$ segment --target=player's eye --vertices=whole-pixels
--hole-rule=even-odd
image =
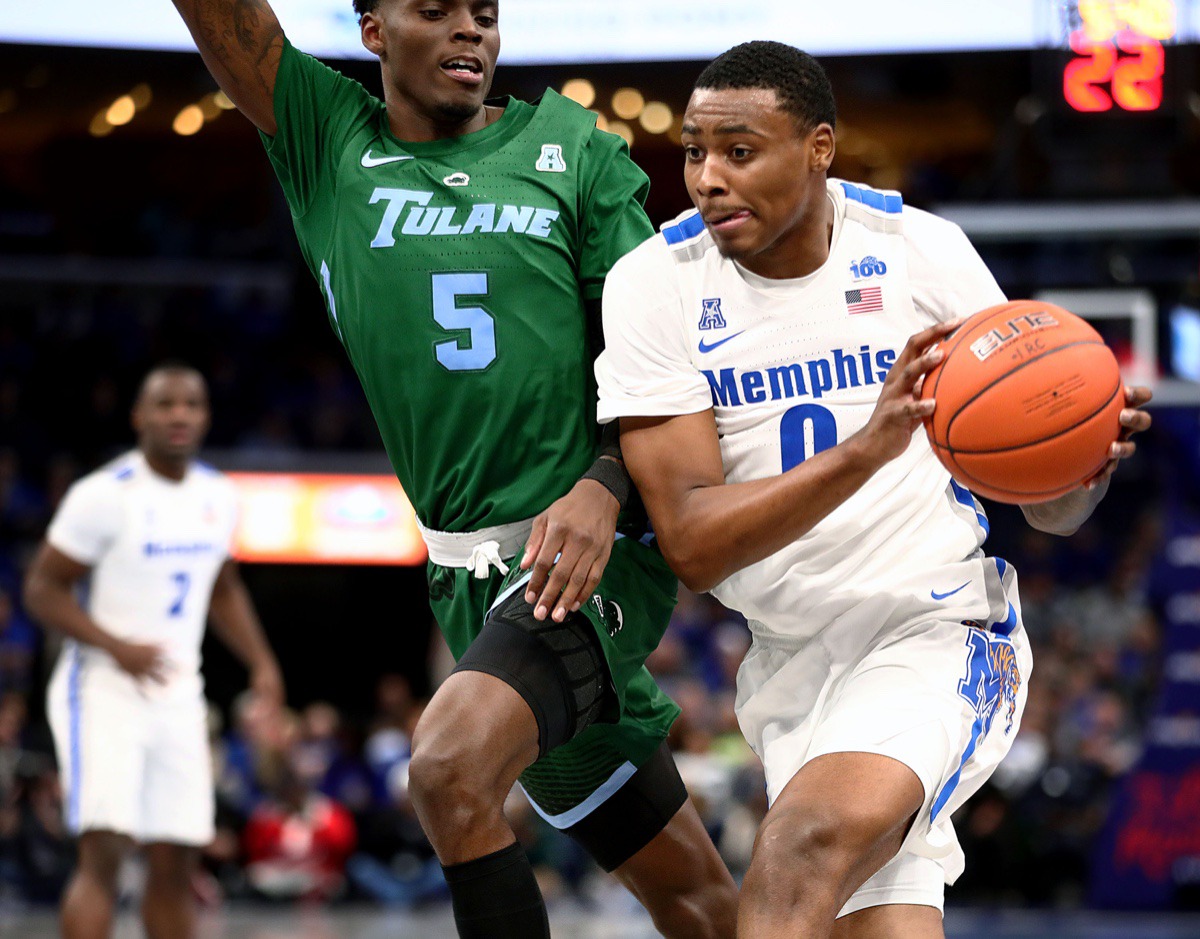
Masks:
[[[490,16],[480,16],[475,18],[477,25],[484,29],[491,29],[496,27],[497,23],[497,18]]]
[[[443,10],[430,8],[432,9],[426,9],[419,11],[419,15],[430,20],[434,20],[442,18],[445,14]]]
[[[703,154],[700,148],[693,145],[685,145],[684,150],[685,158],[689,161],[698,161],[703,158]]]
[[[743,160],[748,158],[752,153],[751,149],[747,147],[738,145],[740,146],[735,146],[730,149],[730,156],[736,160]]]

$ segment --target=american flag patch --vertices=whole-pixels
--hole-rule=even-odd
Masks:
[[[883,307],[882,300],[882,287],[876,286],[854,289],[845,291],[845,296],[848,312],[852,314],[882,311]]]

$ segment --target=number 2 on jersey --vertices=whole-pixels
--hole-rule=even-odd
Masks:
[[[190,587],[190,574],[186,572],[179,572],[170,576],[175,585],[176,589],[175,599],[168,611],[169,615],[173,617],[177,617],[182,615],[185,601]]]
[[[832,412],[826,408],[816,404],[803,404],[789,409],[783,414],[780,425],[781,461],[783,473],[812,456],[836,445],[838,441],[836,420]]]
[[[493,315],[480,306],[459,305],[461,297],[484,297],[488,295],[488,274],[484,272],[466,273],[436,273],[432,275],[433,319],[446,331],[470,331],[465,343],[462,338],[435,343],[434,348],[437,361],[449,371],[480,371],[487,368],[496,358],[495,324]]]

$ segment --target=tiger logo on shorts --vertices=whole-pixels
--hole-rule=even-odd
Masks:
[[[961,697],[971,705],[977,716],[975,727],[977,740],[987,735],[997,713],[1003,708],[1006,720],[1005,734],[1010,733],[1014,724],[1021,678],[1015,649],[1010,639],[973,627],[967,632],[967,644],[969,651],[966,676],[960,681],[958,690]]]

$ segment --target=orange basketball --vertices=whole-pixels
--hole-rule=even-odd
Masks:
[[[937,400],[935,411],[924,423],[935,454],[956,480],[979,495],[1006,503],[1046,502],[1075,488],[1105,466],[1110,446],[1120,434],[1119,414],[1126,402],[1117,361],[1098,333],[1086,321],[1053,304],[1018,299],[975,313],[940,344],[946,356],[925,378],[920,396]]]

